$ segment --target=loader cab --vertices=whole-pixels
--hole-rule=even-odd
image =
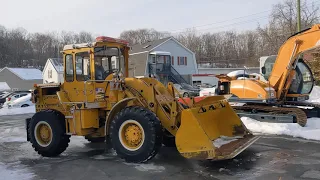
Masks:
[[[70,45],[65,46],[63,51],[64,61],[64,74],[65,80],[62,86],[67,93],[68,91],[70,101],[77,102],[96,102],[99,93],[99,97],[104,97],[100,95],[105,93],[111,79],[115,77],[123,78],[128,76],[128,53],[129,49],[128,44],[126,41],[103,36],[96,38],[96,42]]]

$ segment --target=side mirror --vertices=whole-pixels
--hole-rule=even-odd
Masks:
[[[266,69],[263,65],[263,67],[261,67],[262,74],[266,74]]]

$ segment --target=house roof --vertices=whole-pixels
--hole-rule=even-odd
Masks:
[[[49,59],[56,70],[58,72],[63,72],[63,62],[62,58],[51,58]]]
[[[169,37],[165,38],[153,41],[147,42],[146,43],[133,45],[131,51],[128,53],[131,54],[143,52],[149,51],[153,49],[157,46],[172,38],[173,37]]]
[[[0,91],[10,90],[11,89],[7,83],[5,82],[0,82]]]
[[[42,79],[42,73],[39,69],[33,68],[10,68],[6,67],[4,68],[0,71],[0,72],[4,70],[5,69],[7,69],[16,75],[20,78],[24,80],[38,80]]]

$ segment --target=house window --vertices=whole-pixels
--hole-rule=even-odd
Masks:
[[[52,78],[52,70],[48,70],[48,78]]]
[[[178,66],[179,65],[187,65],[187,57],[179,57],[181,56],[177,57]]]

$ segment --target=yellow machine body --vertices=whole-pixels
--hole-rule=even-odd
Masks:
[[[131,106],[140,106],[153,112],[159,120],[163,129],[167,131],[175,138],[176,146],[180,153],[186,158],[207,159],[228,159],[235,156],[245,149],[257,139],[245,128],[240,119],[223,96],[215,96],[206,98],[199,102],[189,104],[189,107],[183,107],[178,101],[176,97],[177,91],[170,82],[167,87],[154,78],[138,78],[128,77],[128,55],[129,47],[125,44],[121,42],[111,42],[110,39],[95,42],[91,44],[83,44],[71,46],[66,46],[63,52],[64,60],[64,75],[65,81],[61,84],[42,84],[36,85],[32,97],[35,104],[37,112],[45,111],[49,109],[62,113],[65,119],[66,134],[71,135],[95,137],[107,137],[110,133],[110,123],[122,109]],[[94,74],[96,73],[95,64],[96,58],[100,58],[94,53],[99,51],[98,47],[115,47],[122,52],[122,60],[119,66],[123,65],[122,73],[112,73],[102,80],[95,79]],[[216,147],[213,141],[228,138],[231,143],[225,143]],[[86,69],[84,65],[85,61],[89,67],[89,71],[90,77],[83,73]]]

